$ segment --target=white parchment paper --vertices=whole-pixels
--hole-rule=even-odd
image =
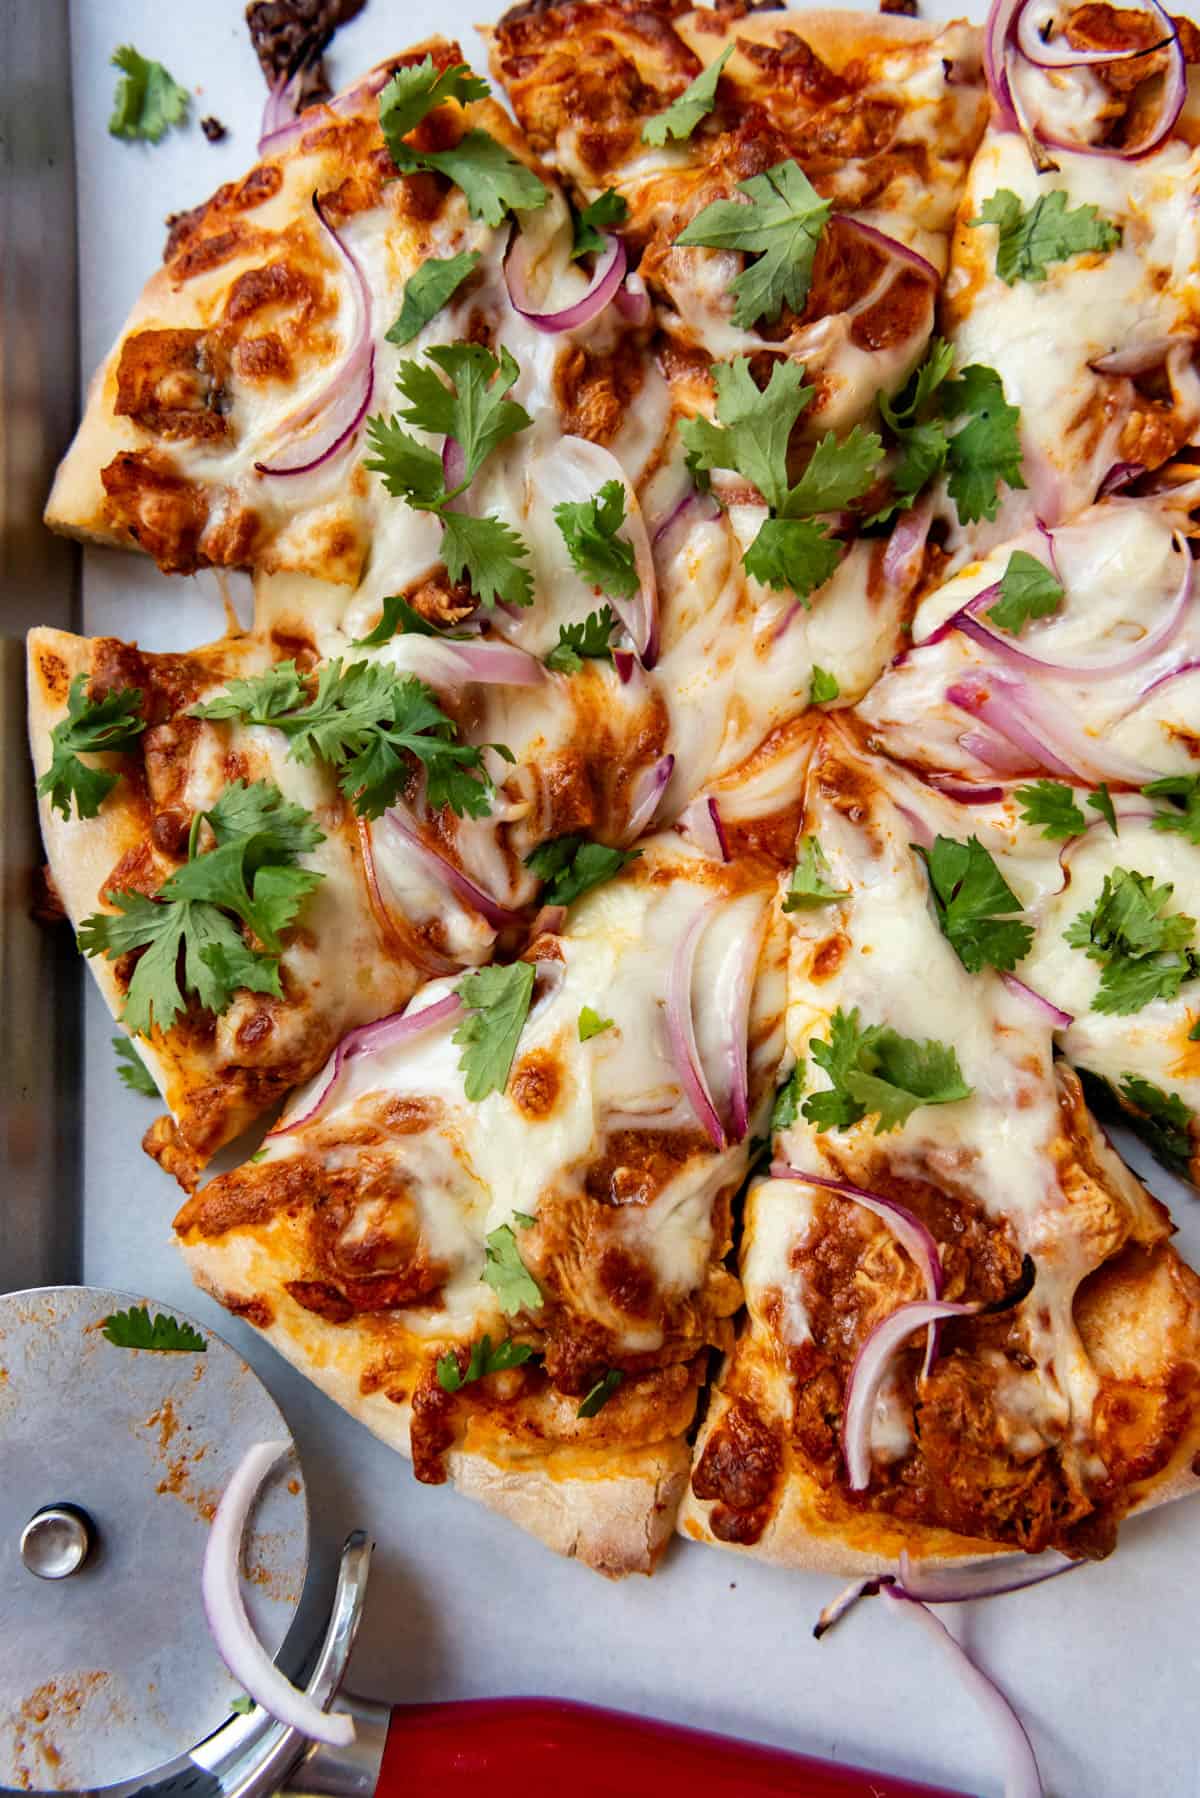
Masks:
[[[179,1193],[137,1147],[155,1108],[117,1082],[108,1012],[89,984],[87,1017],[85,1279],[144,1290],[213,1324],[253,1363],[290,1417],[309,1484],[318,1550],[309,1614],[326,1595],[331,1558],[348,1528],[364,1525],[378,1542],[373,1591],[354,1664],[354,1685],[381,1698],[408,1701],[519,1693],[560,1694],[768,1741],[991,1797],[1002,1790],[993,1744],[972,1706],[916,1630],[869,1604],[818,1646],[810,1625],[837,1582],[757,1567],[733,1555],[677,1543],[656,1577],[613,1585],[565,1561],[449,1490],[418,1486],[408,1466],[295,1375],[245,1327],[194,1290],[169,1240]],[[1030,1730],[1052,1798],[1194,1798],[1200,1791],[1196,1706],[1200,1687],[1200,1629],[1196,1604],[1200,1506],[1184,1502],[1127,1529],[1115,1560],[1033,1591],[943,1616],[1016,1702]],[[90,376],[162,253],[165,214],[192,205],[252,165],[264,90],[238,0],[76,0],[72,68],[79,185],[82,369]],[[181,649],[222,633],[224,616],[214,576],[167,580],[142,558],[92,550],[85,558],[85,629],[136,638],[148,649]],[[468,0],[370,0],[363,16],[339,34],[329,63],[339,87],[377,59],[438,30],[458,35],[468,59],[484,67]],[[195,94],[191,125],[156,147],[122,144],[106,134],[115,80],[108,57],[125,41],[161,61]],[[1157,1172],[1151,1182],[1174,1209],[1183,1250],[1200,1259],[1200,1201]],[[229,128],[223,144],[206,143],[197,120],[211,111]],[[945,0],[923,0],[923,12],[953,14]]]

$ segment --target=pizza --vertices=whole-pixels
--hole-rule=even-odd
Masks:
[[[859,1573],[1049,1550],[1067,1564],[1110,1554],[1126,1517],[1193,1489],[1200,1460],[1200,1284],[1173,1247],[1171,1216],[1124,1159],[1130,1130],[1171,1173],[1200,1186],[1200,630],[1195,595],[1200,395],[1192,362],[1196,254],[1192,27],[1105,5],[995,8],[986,25],[654,0],[563,0],[515,8],[483,35],[515,123],[454,44],[432,38],[268,132],[253,171],[174,223],[166,254],[95,381],[47,507],[52,527],[152,555],[167,576],[228,565],[254,577],[251,626],[183,654],[39,630],[29,639],[31,739],[50,877],[101,988],[168,1109],[145,1145],[187,1191],[175,1233],[196,1280],[412,1463],[603,1573],[652,1572],[674,1534],[785,1564]]]

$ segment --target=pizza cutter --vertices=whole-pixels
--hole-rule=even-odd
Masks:
[[[136,1296],[92,1288],[58,1287],[0,1296],[0,1787],[29,1792],[104,1794],[104,1798],[262,1798],[280,1792],[347,1798],[446,1798],[486,1789],[490,1798],[521,1798],[570,1790],[571,1798],[745,1798],[752,1794],[847,1798],[954,1798],[941,1790],[561,1700],[522,1697],[392,1708],[341,1688],[366,1596],[371,1544],[361,1529],[346,1538],[328,1624],[308,1664],[307,1691],[318,1705],[353,1715],[357,1737],[348,1749],[316,1744],[246,1701],[212,1647],[201,1604],[200,1569],[208,1528],[221,1493],[248,1447],[261,1440],[292,1440],[280,1412],[256,1376],[225,1342],[197,1324],[175,1350],[122,1346],[105,1335],[106,1320],[144,1302]],[[241,1591],[259,1638],[291,1672],[306,1655],[292,1628],[308,1567],[308,1515],[302,1473],[292,1444],[261,1491],[243,1543]]]

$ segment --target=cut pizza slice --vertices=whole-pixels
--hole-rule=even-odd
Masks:
[[[731,1202],[747,1170],[751,1132],[763,1130],[782,1047],[784,968],[775,864],[750,856],[727,868],[673,839],[652,838],[621,876],[572,906],[564,929],[537,937],[521,960],[422,988],[403,1015],[347,1038],[249,1163],[210,1182],[178,1215],[176,1231],[194,1276],[379,1436],[411,1457],[419,1480],[454,1483],[563,1552],[609,1574],[652,1570],[669,1536],[689,1465],[687,1441],[708,1346],[728,1344],[741,1289],[723,1264],[732,1239]]]
[[[534,147],[575,191],[582,232],[617,228],[640,255],[638,277],[652,295],[675,358],[712,360],[738,353],[783,352],[804,363],[818,390],[806,428],[846,428],[872,410],[878,391],[892,391],[919,360],[929,334],[955,206],[986,116],[977,32],[962,24],[940,29],[910,19],[864,14],[766,12],[742,6],[688,12],[667,0],[564,0],[563,4],[515,8],[490,34],[491,63]]]
[[[1110,1552],[1123,1517],[1193,1489],[1200,1424],[1200,1283],[1171,1248],[1168,1214],[1127,1170],[1090,1119],[1075,1075],[1054,1060],[1051,1018],[1000,972],[1018,942],[986,937],[992,960],[961,953],[940,922],[904,793],[895,793],[890,766],[863,753],[845,727],[827,722],[809,774],[803,833],[793,883],[787,1038],[795,1066],[775,1109],[774,1165],[748,1196],[741,1261],[748,1313],[705,1420],[680,1525],[685,1534],[800,1567],[867,1572],[893,1566],[901,1552],[932,1561],[971,1558],[1008,1548],[1093,1558]],[[971,868],[970,895],[979,898],[986,870]]]

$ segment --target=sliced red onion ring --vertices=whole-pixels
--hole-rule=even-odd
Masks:
[[[1006,63],[1007,49],[1014,22],[1026,0],[993,0],[985,26],[984,41],[984,65],[986,80],[996,109],[995,128],[1001,131],[1014,129],[1018,124]]]
[[[1083,846],[1098,833],[1108,832],[1110,828],[1106,819],[1098,817],[1081,832],[1064,842],[1059,851],[1058,860],[1064,876],[1064,884],[1057,891],[1062,891],[1069,877],[1068,864]],[[1150,803],[1140,800],[1127,808],[1114,813],[1119,825],[1131,822],[1151,820],[1156,814],[1156,809]]]
[[[651,824],[672,774],[675,763],[675,756],[669,753],[650,767],[639,772],[632,784],[630,811],[624,835],[628,841],[634,841]]]
[[[259,156],[279,154],[306,131],[320,123],[324,114],[344,115],[352,111],[363,100],[378,94],[391,78],[394,71],[390,67],[375,71],[363,81],[326,103],[308,107],[285,120],[281,117],[272,131],[259,139],[257,150]]]
[[[331,459],[356,433],[369,407],[374,381],[375,350],[371,337],[372,304],[369,283],[360,262],[329,222],[315,191],[311,199],[314,211],[351,278],[351,290],[356,297],[356,318],[343,362],[308,405],[286,423],[287,434],[294,435],[315,421],[320,421],[315,432],[302,440],[296,451],[301,460],[272,463],[256,461],[253,467],[264,476],[293,476],[310,472]]]
[[[1016,21],[1016,43],[1022,54],[1033,66],[1044,69],[1055,69],[1103,65],[1150,55],[1170,43],[1169,35],[1147,49],[1132,51],[1127,49],[1103,50],[1085,50],[1072,47],[1065,37],[1050,40],[1044,37],[1032,18],[1033,4],[1027,3],[1018,9]],[[1045,16],[1045,24],[1053,24],[1053,7]]]
[[[994,1682],[977,1667],[957,1640],[924,1604],[893,1586],[883,1584],[879,1591],[887,1604],[914,1617],[951,1661],[965,1688],[988,1719],[1000,1743],[1005,1763],[1005,1798],[1045,1798],[1036,1758],[1029,1737],[1015,1710]]]
[[[850,231],[872,245],[890,259],[901,263],[918,273],[935,287],[940,285],[941,277],[934,265],[912,248],[853,215],[845,213],[837,213],[837,222],[839,229]]]
[[[814,1639],[819,1640],[864,1597],[877,1596],[883,1585],[895,1583],[896,1576],[888,1573],[865,1576],[853,1582],[841,1590],[821,1611],[812,1632]]]
[[[531,303],[528,280],[529,245],[525,237],[518,229],[514,235],[504,262],[504,275],[510,301],[515,311],[536,328],[548,333],[559,333],[583,327],[598,315],[618,293],[627,270],[627,255],[623,241],[614,234],[605,234],[605,249],[597,255],[591,280],[584,294],[570,305],[555,311],[537,311]]]
[[[945,691],[950,703],[976,717],[1048,772],[1088,781],[1108,778],[1140,786],[1157,777],[1155,769],[1106,749],[1070,724],[1061,705],[1055,705],[1051,716],[1047,704],[1020,683],[998,674],[986,676],[966,675]]]
[[[1200,660],[1189,659],[1164,672],[1139,691],[1135,702],[1129,711],[1136,710],[1153,693],[1160,688],[1186,675],[1194,673],[1200,666]],[[1126,711],[1121,717],[1130,715]]]
[[[958,739],[959,748],[994,770],[1003,774],[1022,774],[1029,768],[1027,758],[1013,750],[1007,743],[990,733],[970,731],[962,734]]]
[[[871,1475],[870,1433],[876,1401],[896,1350],[916,1331],[946,1319],[976,1315],[979,1306],[934,1299],[904,1303],[871,1330],[857,1352],[846,1386],[842,1430],[842,1446],[850,1490],[867,1490]]]
[[[1053,148],[1086,155],[1114,157],[1121,160],[1137,160],[1151,153],[1171,134],[1177,122],[1187,96],[1187,66],[1178,30],[1173,19],[1158,0],[1147,0],[1144,9],[1159,21],[1163,34],[1162,42],[1147,49],[1137,49],[1127,52],[1125,60],[1132,60],[1162,50],[1166,51],[1168,60],[1159,95],[1157,111],[1142,137],[1133,144],[1116,145],[1042,136],[1041,142]]]
[[[889,587],[905,593],[909,592],[919,576],[923,563],[925,547],[933,515],[932,500],[927,499],[903,515],[893,530],[884,553],[881,572],[884,581]]]
[[[1074,1016],[1058,1007],[1009,972],[1001,972],[1002,983],[1013,993],[1029,1002],[1042,1018],[1052,1029],[1067,1029],[1074,1021]]]
[[[254,1500],[271,1469],[291,1448],[287,1441],[270,1441],[253,1444],[241,1459],[221,1497],[206,1542],[201,1574],[202,1599],[211,1636],[223,1663],[245,1691],[269,1715],[307,1737],[336,1747],[347,1747],[355,1741],[355,1721],[347,1714],[326,1712],[289,1681],[275,1665],[254,1632],[242,1601],[239,1573],[242,1538]]]
[[[261,157],[268,152],[272,145],[272,140],[297,117],[296,101],[301,72],[298,68],[290,75],[282,73],[271,86],[264,107],[256,150],[257,155]]]
[[[617,648],[612,651],[613,664],[621,684],[626,686],[631,681],[634,675],[636,664],[636,659],[633,652]]]
[[[469,679],[477,683],[527,687],[539,685],[547,678],[544,666],[537,658],[512,645],[498,641],[463,643],[445,641],[444,647],[452,649]]]
[[[967,805],[984,805],[1004,801],[1007,791],[999,785],[979,786],[962,783],[939,773],[932,772],[921,775],[924,782],[946,797],[957,803]]]
[[[397,806],[382,814],[387,826],[404,842],[436,882],[453,893],[463,904],[483,917],[497,930],[526,925],[526,914],[505,907],[498,902],[445,855],[422,837]]]
[[[964,1566],[927,1567],[902,1550],[899,1561],[899,1575],[896,1584],[906,1596],[926,1604],[967,1602],[1006,1594],[1038,1584],[1088,1565],[1086,1561],[1073,1559],[1053,1549],[1037,1555],[1001,1554]]]
[[[680,499],[656,527],[652,537],[652,543],[655,548],[672,528],[693,510],[697,510],[699,522],[712,522],[721,515],[721,507],[712,492],[701,494],[691,487]]]
[[[749,1129],[749,1024],[754,972],[757,965],[768,910],[765,905],[760,912],[756,929],[741,936],[729,1008],[729,1044],[730,1136],[734,1142],[744,1141]]]
[[[1146,465],[1138,462],[1122,461],[1112,465],[1105,475],[1096,495],[1097,501],[1119,492],[1146,472]]]
[[[434,949],[411,926],[406,919],[396,917],[387,906],[381,889],[375,864],[370,820],[355,816],[365,881],[371,910],[390,947],[431,977],[456,971],[459,964]]]
[[[1186,334],[1177,332],[1144,343],[1130,345],[1092,360],[1088,366],[1096,373],[1115,376],[1130,376],[1142,373],[1162,364],[1170,350],[1181,344],[1191,345],[1195,340]]]
[[[678,819],[678,827],[709,859],[726,863],[731,860],[728,843],[716,798],[701,796],[690,802]]]
[[[668,1037],[673,1061],[682,1086],[695,1114],[716,1150],[723,1151],[727,1146],[726,1133],[715,1107],[696,1044],[692,1000],[693,973],[697,946],[714,910],[714,902],[710,901],[698,909],[680,939],[673,957],[667,983],[666,1014]]]
[[[393,1014],[351,1031],[339,1042],[332,1056],[314,1083],[316,1092],[299,1115],[291,1115],[267,1133],[272,1138],[289,1134],[312,1121],[326,1103],[346,1063],[363,1055],[374,1055],[427,1032],[457,1017],[463,1006],[457,993],[452,993],[414,1012],[411,1005],[402,1012]]]
[[[627,322],[636,327],[647,324],[651,316],[651,305],[645,285],[640,276],[635,272],[629,274],[615,294],[615,304]]]
[[[909,828],[911,840],[928,849],[932,845],[935,833],[925,819],[913,809],[897,800],[892,800],[895,808],[905,820]]]

